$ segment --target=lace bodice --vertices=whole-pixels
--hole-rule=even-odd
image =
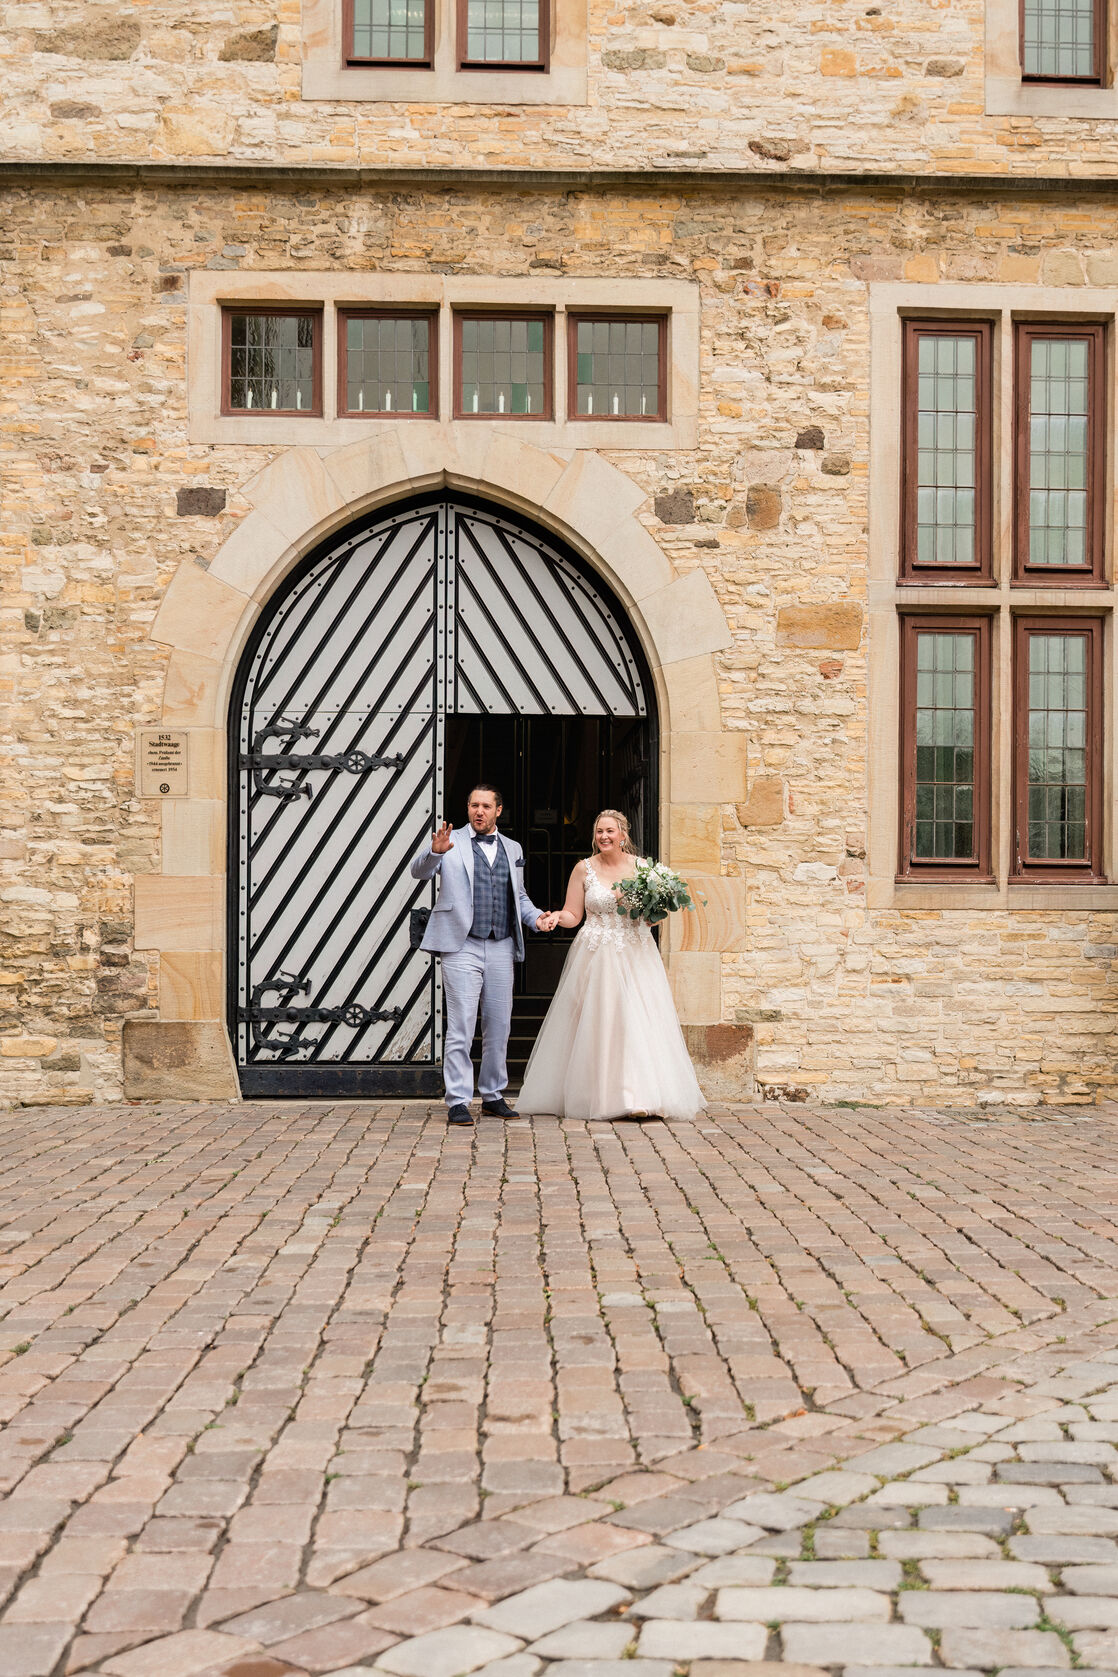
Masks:
[[[609,942],[621,947],[651,941],[651,930],[644,921],[634,921],[617,913],[617,896],[609,884],[600,878],[595,868],[593,858],[586,858],[584,890],[586,919],[578,934],[578,939],[592,947]]]

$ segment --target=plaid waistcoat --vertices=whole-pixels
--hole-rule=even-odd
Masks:
[[[473,919],[470,932],[471,937],[484,939],[490,937],[499,940],[511,936],[510,910],[511,882],[508,860],[503,843],[498,837],[496,848],[496,858],[492,866],[487,863],[482,846],[475,844],[473,876]]]

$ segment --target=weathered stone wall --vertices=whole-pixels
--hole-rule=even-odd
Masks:
[[[814,1],[778,9],[756,0],[717,4],[704,0],[656,0],[624,9],[590,0],[587,104],[575,107],[302,100],[302,32],[299,0],[242,0],[238,3],[83,4],[83,0],[15,1],[0,20],[4,155],[21,158],[227,158],[384,165],[692,166],[938,171],[1109,173],[1118,157],[1116,119],[985,115],[985,0]]]
[[[706,570],[735,634],[720,662],[724,725],[747,733],[753,774],[747,802],[721,808],[723,873],[746,878],[749,922],[723,968],[724,1021],[755,1025],[761,1082],[847,1100],[921,1099],[963,1104],[992,1089],[1012,1098],[1089,1096],[1112,1082],[1117,931],[1113,913],[871,912],[864,891],[867,809],[866,566],[868,430],[868,278],[1059,279],[1074,307],[1075,283],[1112,258],[1116,215],[1103,199],[931,203],[898,194],[513,195],[405,194],[359,203],[331,194],[69,192],[11,198],[0,239],[0,300],[7,359],[0,439],[4,491],[0,890],[0,1097],[80,1101],[118,1092],[121,1016],[155,1005],[151,959],[131,950],[131,879],[158,866],[157,811],[134,795],[133,731],[157,719],[165,656],[147,635],[170,576],[184,557],[205,568],[246,507],[236,490],[269,459],[268,449],[187,443],[184,272],[220,260],[243,269],[381,269],[530,275],[541,260],[584,275],[682,274],[701,284],[703,377],[698,447],[692,452],[619,452],[611,458],[649,493],[648,526],[680,572]]]

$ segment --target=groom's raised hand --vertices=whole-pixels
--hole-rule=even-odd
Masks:
[[[452,829],[449,823],[444,821],[433,834],[431,844],[432,854],[444,854],[454,847],[451,835]]]

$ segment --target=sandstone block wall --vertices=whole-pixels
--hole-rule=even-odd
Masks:
[[[387,166],[695,167],[939,172],[1109,174],[1118,159],[1118,104],[1105,117],[988,113],[987,6],[1011,17],[1015,0],[816,0],[781,7],[755,0],[655,0],[622,8],[590,0],[587,37],[588,91],[584,105],[386,103],[302,97],[303,24],[299,0],[255,0],[86,4],[81,0],[13,0],[0,21],[4,155],[23,159],[246,159]]]
[[[867,545],[869,422],[869,279],[1016,281],[1044,277],[1074,293],[1112,254],[1116,215],[1104,198],[954,200],[948,205],[898,192],[548,194],[399,193],[386,196],[179,189],[14,193],[0,231],[0,306],[6,361],[0,436],[4,515],[0,551],[0,775],[0,1099],[80,1102],[119,1093],[121,1019],[156,1007],[155,958],[133,949],[133,882],[159,865],[157,812],[134,787],[134,729],[156,721],[166,656],[147,636],[171,575],[184,558],[203,572],[248,506],[237,491],[269,458],[268,448],[188,443],[184,276],[195,268],[448,272],[530,277],[541,260],[581,275],[681,275],[701,286],[702,376],[696,449],[618,451],[611,457],[648,495],[646,526],[680,572],[705,571],[734,632],[719,665],[724,725],[741,734],[750,773],[747,800],[713,806],[686,840],[706,873],[745,883],[746,921],[722,972],[723,1022],[755,1027],[758,1078],[768,1089],[866,1101],[1090,1100],[1113,1085],[1118,929],[1114,912],[887,911],[867,908]]]

